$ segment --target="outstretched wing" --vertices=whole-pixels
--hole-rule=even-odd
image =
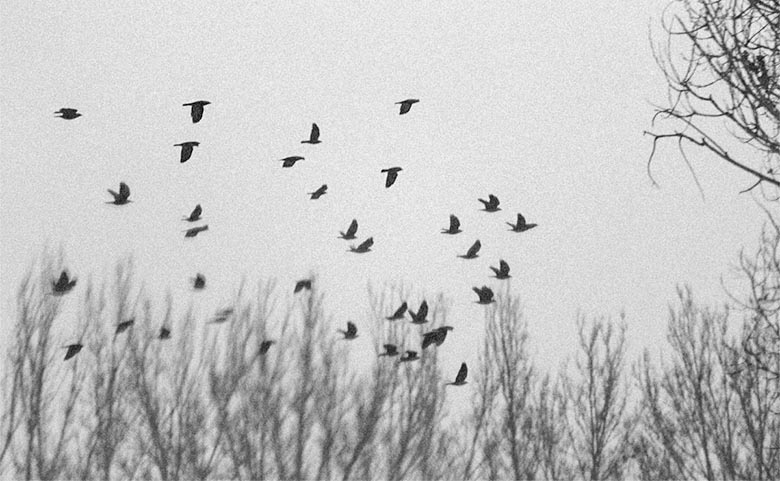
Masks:
[[[310,142],[317,142],[319,138],[320,134],[320,130],[316,123],[313,123],[310,135]]]
[[[467,366],[465,362],[463,362],[457,374],[455,381],[457,383],[461,383],[465,381],[467,377],[468,371],[468,370]]]
[[[195,123],[199,122],[202,118],[204,111],[204,104],[199,103],[192,104],[191,112],[192,122]]]
[[[119,192],[120,196],[126,199],[130,196],[130,190],[127,184],[123,182],[120,182],[120,188]]]
[[[358,250],[367,250],[372,246],[374,242],[372,237],[370,237],[358,246]]]
[[[392,317],[397,318],[402,316],[406,311],[408,307],[407,302],[403,302],[401,306],[395,311]]]
[[[202,212],[202,208],[200,204],[197,204],[190,216],[191,219],[196,219],[200,216]]]
[[[497,207],[499,204],[500,203],[498,198],[495,195],[491,194],[490,193],[489,198],[490,203],[493,207]]]
[[[477,256],[476,255],[479,251],[481,247],[481,243],[478,239],[468,250],[466,255],[469,257]]]
[[[396,345],[392,344],[384,344],[383,346],[387,354],[395,354],[397,353],[397,349]]]
[[[509,265],[503,260],[500,260],[500,266],[499,264],[500,269],[499,269],[501,274],[506,275],[509,273],[510,269]]]
[[[407,113],[410,111],[412,104],[408,102],[400,102],[401,105],[399,115],[402,115]]]
[[[459,229],[460,225],[459,219],[454,215],[450,215],[450,229],[451,231],[455,231]]]
[[[427,316],[428,310],[428,306],[427,301],[423,300],[418,311],[418,317],[422,319],[423,319]]]
[[[347,335],[352,336],[356,335],[357,333],[357,328],[353,322],[349,321],[347,323]]]
[[[357,231],[358,227],[358,223],[357,223],[356,219],[353,219],[347,230],[346,235],[346,236],[350,237],[355,235]]]

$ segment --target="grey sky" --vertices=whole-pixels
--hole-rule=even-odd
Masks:
[[[281,290],[292,292],[293,281],[316,271],[341,325],[353,318],[361,329],[367,280],[404,283],[422,294],[443,291],[453,300],[447,346],[455,375],[461,356],[472,360],[482,315],[471,286],[498,285],[487,268],[503,257],[512,266],[512,289],[522,295],[534,349],[551,360],[569,349],[576,312],[615,314],[625,307],[633,345],[661,340],[676,284],[688,281],[705,301],[722,296],[721,280],[743,245],[754,246],[763,217],[751,196],[737,194],[751,179],[711,157],[690,153],[707,198],[703,203],[679,154],[670,146],[660,150],[653,167],[662,189],[653,189],[645,173],[652,102],[664,103],[667,91],[649,50],[648,27],[661,13],[666,1],[596,2],[395,2],[35,2],[6,1],[0,20],[1,77],[0,114],[0,279],[4,327],[20,276],[45,243],[64,246],[72,274],[101,278],[125,253],[135,253],[139,273],[152,293],[172,289],[179,308],[192,296],[202,316],[228,300],[241,278],[279,277]],[[348,243],[335,237],[356,217],[359,222],[358,240],[374,236],[373,252],[361,256],[346,253]],[[181,219],[199,202],[210,230],[194,239],[183,239]],[[120,207],[104,204],[121,180],[130,184],[132,204]],[[522,235],[506,231],[518,211],[541,226]],[[209,100],[202,122],[193,125],[183,102]],[[438,234],[452,212],[460,217],[464,232],[454,237]],[[502,212],[485,214],[476,199],[492,193],[500,197]],[[195,295],[188,290],[188,279],[198,271],[207,275],[208,291]],[[188,164],[180,164],[177,142],[201,141]],[[52,116],[59,107],[77,107],[84,116],[69,122]],[[313,121],[320,125],[322,145],[301,145]],[[395,186],[385,190],[382,168],[403,166]],[[479,260],[457,259],[479,237],[483,245]],[[401,117],[395,102],[412,96],[422,101]],[[307,157],[292,169],[282,169],[277,159],[292,155]],[[315,202],[305,195],[327,182],[328,193]]]

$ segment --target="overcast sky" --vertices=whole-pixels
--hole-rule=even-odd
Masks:
[[[449,323],[456,327],[442,349],[456,371],[460,359],[476,360],[475,334],[482,330],[482,315],[471,286],[498,286],[488,268],[502,258],[512,266],[512,290],[522,296],[536,357],[557,359],[571,348],[576,313],[613,315],[625,310],[633,348],[663,340],[668,310],[678,284],[688,282],[704,301],[722,300],[721,276],[727,276],[742,246],[754,247],[764,218],[752,197],[737,192],[752,183],[748,177],[707,155],[690,155],[707,199],[703,201],[677,150],[670,146],[660,150],[653,167],[661,189],[653,188],[646,174],[652,104],[666,102],[665,84],[650,52],[649,28],[656,23],[667,0],[563,2],[531,1],[483,2],[213,2],[24,2],[6,1],[0,16],[0,152],[0,231],[2,324],[8,326],[18,280],[45,245],[63,246],[71,273],[101,280],[119,258],[131,252],[147,288],[159,298],[170,288],[179,307],[192,302],[204,317],[228,300],[241,279],[277,278],[286,296],[297,279],[316,273],[340,325],[350,318],[364,329],[367,281],[404,283],[418,293],[411,301],[442,291],[453,301]],[[374,251],[360,256],[346,252],[349,243],[336,237],[356,217],[359,241],[373,235]],[[184,239],[182,218],[199,202],[210,230],[194,239]],[[122,180],[130,186],[133,203],[120,207],[104,204]],[[506,230],[519,211],[540,227],[521,235]],[[185,102],[211,100],[200,123],[192,125]],[[460,217],[463,233],[453,237],[439,234],[452,212]],[[503,211],[485,214],[476,198],[497,194]],[[180,165],[177,142],[200,141],[190,161]],[[192,293],[187,280],[199,271],[207,275],[207,291]],[[381,168],[404,167],[395,185],[386,190]],[[301,145],[314,121],[322,128],[321,145]],[[61,107],[78,108],[84,116],[68,122],[52,115]],[[478,260],[457,259],[478,238],[483,246]],[[407,115],[398,116],[397,100],[420,98]],[[282,169],[279,159],[294,154],[307,158],[290,169]],[[329,192],[314,202],[305,195],[326,182]]]

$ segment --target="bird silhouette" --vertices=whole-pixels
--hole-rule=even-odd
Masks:
[[[61,114],[57,117],[69,120],[75,119],[83,115],[77,112],[78,109],[68,108],[62,108],[57,111],[53,113],[57,114]]]
[[[205,276],[198,272],[194,278],[192,278],[193,284],[193,288],[199,290],[201,290],[205,288],[206,281]]]
[[[340,238],[347,240],[353,240],[357,237],[355,235],[357,231],[358,227],[358,222],[354,218],[348,228],[346,232],[347,233],[340,231]]]
[[[184,163],[188,161],[191,157],[195,146],[199,146],[199,142],[194,141],[184,142],[185,143],[174,144],[174,146],[180,146],[181,148],[180,163]]]
[[[406,355],[402,356],[399,360],[399,362],[407,362],[414,361],[419,359],[418,353],[415,351],[406,350]]]
[[[200,204],[197,204],[196,206],[188,217],[183,217],[183,220],[190,222],[194,222],[200,220],[202,212],[202,208]]]
[[[365,253],[370,251],[373,244],[373,237],[370,237],[362,243],[356,247],[354,246],[350,246],[350,251],[356,253]]]
[[[409,309],[409,313],[412,318],[412,323],[417,324],[422,324],[428,322],[426,318],[428,313],[428,306],[427,301],[423,300],[420,305],[419,309],[416,313],[410,310]]]
[[[446,383],[446,385],[462,386],[467,383],[466,378],[467,378],[468,370],[467,366],[465,362],[463,362],[456,376],[455,381],[450,383]]]
[[[270,348],[277,341],[271,340],[265,340],[261,342],[259,349],[259,354],[262,355],[266,354]]]
[[[491,194],[490,193],[488,202],[483,199],[479,198],[479,201],[484,204],[484,211],[489,212],[494,212],[502,210],[498,207],[500,203],[498,198],[495,195]]]
[[[499,268],[497,268],[490,266],[490,268],[495,274],[494,278],[501,279],[507,279],[511,277],[509,273],[510,269],[509,265],[503,260],[499,260]]]
[[[465,255],[458,255],[458,257],[466,259],[473,259],[477,257],[478,257],[478,253],[481,247],[481,243],[479,240],[475,240],[477,241],[470,247]]]
[[[121,322],[116,326],[115,335],[117,335],[125,331],[129,328],[133,326],[134,322],[134,318],[129,320]]]
[[[403,319],[408,307],[407,302],[403,302],[401,306],[390,316],[386,317],[387,320],[398,320]]]
[[[202,226],[194,227],[186,230],[185,233],[185,237],[188,238],[196,237],[199,233],[208,230],[209,226],[208,225],[204,225]]]
[[[385,185],[387,189],[392,186],[395,182],[397,178],[399,171],[404,170],[400,167],[393,167],[391,168],[381,170],[382,173],[387,173]]]
[[[289,156],[279,160],[283,162],[282,167],[286,168],[291,167],[293,167],[297,161],[304,160],[304,157],[298,156]]]
[[[433,344],[439,346],[443,343],[447,336],[447,332],[454,329],[453,327],[449,326],[442,326],[423,335],[422,348],[423,350],[427,347]]]
[[[460,222],[458,218],[454,215],[450,215],[450,225],[448,229],[442,229],[442,234],[446,234],[454,235],[463,231],[460,228]]]
[[[128,200],[130,195],[130,190],[127,184],[123,182],[120,182],[119,194],[111,189],[106,189],[115,199],[111,202],[106,202],[108,203],[118,205],[123,205],[133,201]]]
[[[161,327],[158,335],[158,339],[163,340],[169,339],[171,335],[171,330],[165,327]]]
[[[399,355],[399,353],[395,344],[384,344],[383,346],[385,350],[386,351],[380,354],[378,355],[380,356],[388,356],[390,357]]]
[[[298,293],[300,291],[304,289],[309,290],[311,290],[312,286],[312,280],[310,279],[303,279],[305,280],[301,280],[297,281],[294,289],[294,293]]]
[[[307,193],[310,195],[310,199],[315,200],[319,198],[326,193],[328,188],[327,184],[323,184],[323,185],[319,187],[316,191]]]
[[[204,111],[204,106],[212,103],[208,101],[201,100],[197,101],[183,104],[183,106],[191,106],[191,112],[190,112],[193,123],[198,123],[202,118]]]
[[[489,304],[495,302],[493,298],[494,294],[490,288],[486,286],[482,286],[481,288],[473,287],[473,291],[479,296],[479,301],[476,303],[483,304]]]
[[[301,141],[301,143],[308,144],[317,144],[321,142],[319,139],[320,133],[319,127],[318,127],[316,123],[313,123],[312,126],[309,139]]]
[[[73,343],[75,344],[70,344],[62,347],[67,348],[67,351],[64,358],[65,362],[66,361],[72,358],[77,355],[80,351],[82,349],[83,345],[79,343]]]
[[[350,322],[347,322],[347,329],[346,331],[342,330],[338,330],[338,332],[342,333],[344,335],[343,339],[348,340],[352,340],[356,338],[357,336],[357,329],[354,323]]]
[[[508,222],[507,223],[511,228],[510,230],[514,232],[523,232],[531,229],[537,226],[534,222],[533,224],[527,223],[525,218],[519,212],[517,215],[517,223],[515,224]]]
[[[399,115],[407,114],[410,110],[412,105],[420,101],[418,100],[420,99],[407,99],[399,102],[394,103],[396,104],[400,104],[401,105]]]
[[[57,281],[52,281],[52,286],[53,294],[60,296],[66,293],[71,291],[75,286],[77,282],[77,278],[69,278],[67,271],[63,270],[60,275]]]

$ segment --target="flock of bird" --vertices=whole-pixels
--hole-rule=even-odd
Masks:
[[[415,313],[405,301],[392,315],[385,317],[389,321],[403,320],[408,312],[412,324],[420,325],[428,322],[428,304],[424,299]],[[454,330],[452,326],[442,326],[423,334],[421,347],[423,351],[430,346],[439,346],[445,341],[448,331]],[[383,344],[384,351],[378,356],[399,357],[399,362],[409,362],[421,359],[417,350],[406,350],[402,356],[396,344]],[[58,296],[64,295],[75,287],[77,279],[70,277],[67,271],[63,271],[58,279],[52,282],[52,294]],[[126,183],[120,181],[119,192],[108,189],[113,198],[108,204],[123,205],[130,203],[130,189]],[[196,124],[203,118],[205,105],[210,105],[209,101],[200,100],[182,105],[190,108],[191,121]],[[485,305],[495,302],[493,290],[484,285],[472,288],[478,297],[477,303]],[[201,145],[194,140],[173,145],[181,148],[180,162],[185,163],[192,157],[194,148]],[[521,233],[538,226],[533,223],[528,223],[521,213],[517,213],[516,223],[507,222],[513,232]],[[500,259],[498,268],[490,266],[495,278],[501,280],[510,278],[510,268],[506,261]],[[501,210],[499,199],[491,193],[487,200],[477,199],[484,205],[483,211],[493,213]],[[380,171],[386,175],[385,187],[390,188],[397,180],[401,167],[391,167]],[[441,230],[441,234],[454,235],[462,232],[459,218],[451,214],[449,227]],[[350,253],[369,253],[374,242],[373,237],[369,237],[356,246],[350,246]],[[460,386],[467,383],[468,366],[463,362],[453,382],[446,385]],[[345,232],[339,232],[339,239],[355,240],[359,224],[354,218]],[[300,143],[316,145],[320,143],[320,128],[313,122],[309,137]],[[345,340],[353,340],[358,337],[357,325],[349,321],[346,330],[338,330]],[[466,253],[457,256],[464,259],[476,259],[481,248],[481,240],[476,240]],[[220,323],[228,321],[233,313],[233,308],[226,308],[217,312],[211,323]],[[81,116],[77,109],[62,108],[55,113],[65,120],[72,120]],[[83,345],[78,342],[66,345],[65,360],[71,359],[81,351]],[[407,99],[396,103],[400,108],[399,115],[407,114],[419,99]],[[201,220],[202,208],[199,203],[189,215],[181,220],[191,223]],[[290,168],[305,158],[301,156],[290,156],[280,159],[283,168]],[[199,272],[191,281],[194,289],[201,290],[206,287],[206,278]],[[296,282],[294,293],[312,289],[312,279],[304,279]],[[185,229],[185,237],[191,238],[208,229],[208,224]],[[133,326],[134,318],[117,324],[115,331],[115,337]],[[328,184],[324,184],[313,192],[308,193],[313,201],[327,193]],[[161,340],[169,339],[171,335],[170,327],[162,326],[157,337]],[[264,339],[260,346],[260,354],[265,354],[276,341]]]

